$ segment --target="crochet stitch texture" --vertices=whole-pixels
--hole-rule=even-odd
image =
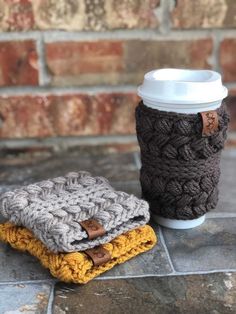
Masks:
[[[21,225],[31,230],[37,238],[41,240],[52,252],[65,252],[82,251],[109,242],[117,236],[127,231],[138,227],[147,223],[149,219],[149,208],[146,202],[124,192],[115,191],[104,177],[93,177],[87,172],[82,171],[78,172],[68,173],[65,177],[61,177],[29,185],[11,192],[7,192],[2,195],[0,199],[0,210],[3,216],[16,225]],[[102,225],[106,232],[103,236],[90,240],[86,232],[78,223],[91,218],[95,219]]]
[[[62,281],[77,283],[85,283],[91,280],[95,277],[114,267],[115,265],[120,264],[143,252],[150,250],[155,244],[157,240],[156,236],[152,228],[147,225],[135,229],[117,237],[110,242],[103,245],[104,248],[109,251],[111,257],[110,261],[102,265],[94,266],[92,261],[84,252],[62,253],[55,254],[51,252],[44,246],[42,242],[35,238],[32,232],[23,227],[16,226],[8,222],[0,225],[0,240],[9,243],[12,247],[22,251],[26,251],[40,260],[43,266],[49,269],[52,275]]]
[[[200,114],[184,114],[161,111],[147,107],[141,101],[136,109],[136,127],[137,135],[141,151],[141,156],[142,166],[140,176],[143,197],[149,202],[151,211],[156,214],[167,218],[178,219],[193,219],[199,217],[216,206],[218,199],[218,184],[220,173],[219,163],[221,150],[223,149],[229,120],[224,104],[217,111],[219,122],[218,130],[212,136],[202,137],[202,120]]]

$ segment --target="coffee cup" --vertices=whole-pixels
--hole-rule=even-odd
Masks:
[[[152,71],[145,74],[143,84],[138,87],[138,94],[142,99],[144,106],[161,111],[188,114],[195,114],[215,110],[221,106],[222,100],[226,97],[228,92],[226,87],[222,85],[221,75],[215,71],[207,70],[200,70],[178,69],[167,68]],[[205,219],[205,214],[195,219],[186,220],[176,219],[171,219],[157,215],[152,214],[153,219],[162,226],[175,229],[187,229],[196,227],[203,223]]]

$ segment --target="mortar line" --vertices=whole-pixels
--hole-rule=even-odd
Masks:
[[[95,86],[72,86],[74,87],[67,86],[63,87],[51,86],[20,86],[4,87],[0,87],[0,95],[1,97],[30,95],[35,96],[53,95],[58,96],[78,94],[87,94],[92,96],[101,93],[120,93],[124,94],[129,93],[137,93],[137,85],[97,85]],[[236,80],[235,82],[225,83],[223,84],[229,89],[236,89]],[[47,74],[40,80],[45,84],[49,78],[48,78]]]
[[[55,283],[53,283],[51,287],[51,290],[49,296],[47,308],[47,314],[53,314],[53,307],[54,295],[55,287]]]
[[[40,34],[40,35],[36,42],[36,48],[38,56],[39,75],[39,85],[44,86],[49,84],[50,82],[50,78],[47,72],[45,60],[45,55],[43,38],[43,34]]]
[[[176,41],[200,39],[208,38],[212,34],[213,30],[209,29],[195,30],[171,30],[168,32],[164,31],[164,29],[160,29],[156,29],[140,30],[119,30],[100,32],[99,33],[95,32],[68,32],[60,31],[52,32],[44,32],[44,37],[46,43],[74,41],[82,42],[83,41],[92,41],[107,40],[111,41],[124,40],[144,40],[142,41],[150,40],[163,41],[171,40]],[[236,31],[232,28],[232,36],[235,36]]]
[[[158,232],[159,230],[158,234],[162,244],[166,253],[167,257],[168,260],[172,269],[172,273],[176,273],[172,260],[170,256],[169,251],[166,244],[162,230],[162,227],[160,226],[158,226]]]
[[[119,85],[115,86],[107,85],[98,85],[94,86],[86,86],[60,87],[46,86],[24,86],[4,87],[0,87],[0,97],[15,96],[19,96],[30,95],[34,96],[49,95],[61,96],[65,95],[82,94],[95,95],[99,93],[119,93],[123,94],[130,93],[136,93],[137,89],[136,85]],[[236,82],[232,82],[223,84],[229,89],[236,88]]]
[[[199,39],[208,37],[217,32],[220,36],[226,38],[235,37],[236,33],[236,29],[232,28],[224,29],[183,29],[179,30],[169,28],[169,32],[167,33],[165,28],[168,26],[164,25],[165,33],[161,28],[151,29],[150,28],[146,29],[110,30],[98,32],[96,31],[74,31],[52,30],[47,30],[41,31],[39,30],[23,32],[4,32],[0,33],[0,41],[12,41],[35,40],[39,39],[42,34],[47,43],[53,42],[64,41],[80,41],[103,40],[135,39],[148,40],[165,40],[169,39],[174,40],[188,40]],[[163,13],[161,14],[168,14],[163,9],[162,7]],[[162,5],[164,6],[168,6],[168,3]]]
[[[85,93],[91,95],[95,95],[99,93],[137,93],[137,86],[133,85],[119,85],[115,86],[109,85],[97,85],[95,86],[75,86],[71,87],[67,86],[68,87],[38,86],[24,86],[4,87],[0,87],[0,95],[3,97],[12,96],[35,95],[51,95],[60,96],[74,94],[83,94]]]
[[[158,29],[157,29],[159,33],[165,35],[171,32],[171,24],[169,16],[169,13],[171,5],[171,0],[164,0],[166,1],[161,1],[159,6],[154,10],[154,14],[156,15],[159,22],[160,23]]]
[[[217,32],[214,32],[212,35],[213,43],[213,47],[212,54],[209,61],[215,71],[221,72],[219,58],[220,40],[220,39]]]
[[[229,83],[229,82],[223,84],[229,89],[232,88],[236,88],[236,81],[232,82]]]
[[[1,32],[0,35],[0,42],[4,41],[8,42],[9,41],[18,41],[31,40],[35,40],[39,39],[42,33],[41,31],[32,31],[18,32],[14,31],[12,32]]]
[[[228,152],[226,153],[223,149],[223,155],[222,153],[223,157],[226,156],[235,158],[236,156],[236,150],[235,146],[231,147],[232,148],[228,147],[226,151]]]
[[[136,134],[132,135],[116,135],[82,136],[67,136],[63,137],[63,136],[44,138],[34,138],[12,139],[1,139],[0,144],[0,148],[26,148],[35,145],[39,147],[49,147],[58,146],[62,145],[65,149],[71,146],[78,145],[86,145],[90,146],[97,145],[121,144],[125,144],[132,143],[138,145]],[[236,132],[231,132],[233,133],[229,133],[228,138],[230,140],[234,140],[236,137]],[[235,157],[236,148],[229,147],[225,150],[229,152],[232,151]],[[142,165],[139,160],[139,153],[135,152],[138,164],[136,164],[138,168]]]
[[[44,34],[45,42],[48,43],[63,41],[82,41],[105,40],[130,40],[134,39],[143,40],[177,40],[185,40],[202,39],[211,36],[213,32],[217,32],[220,34],[227,34],[227,36],[231,37],[236,35],[236,30],[232,28],[227,30],[223,29],[200,29],[192,30],[194,29],[183,30],[169,29],[169,32],[163,32],[163,30],[157,28],[155,29],[145,29],[123,30],[118,30],[98,32],[84,31],[77,32],[55,31],[47,31],[42,34]]]
[[[235,139],[236,135],[236,131],[230,131],[228,134],[228,139]],[[236,150],[235,147],[234,150]],[[225,148],[228,149],[230,148]],[[231,147],[231,149],[232,149],[232,148]]]
[[[0,96],[4,97],[11,96],[21,96],[30,94],[33,95],[51,95],[60,96],[74,94],[81,94],[85,93],[91,95],[95,95],[99,93],[137,93],[137,86],[129,84],[130,85],[107,85],[85,86],[74,86],[72,87],[68,86],[64,87],[56,86],[20,86],[4,87],[0,87]],[[224,84],[227,88],[231,89],[236,88],[236,80],[235,82],[225,83]]]
[[[95,146],[99,145],[122,144],[131,144],[129,143],[137,144],[137,140],[135,135],[102,135],[100,136],[79,136],[75,137],[71,136],[63,137],[55,137],[39,139],[33,138],[35,139],[1,139],[0,144],[0,148],[27,148],[31,146],[35,145],[39,147],[50,147],[57,146],[66,149],[72,146],[78,145]]]
[[[139,154],[138,152],[134,152],[133,157],[134,155],[134,161],[136,166],[140,171],[141,167],[141,163],[140,159]]]

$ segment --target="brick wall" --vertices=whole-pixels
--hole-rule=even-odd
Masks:
[[[44,142],[51,138],[59,139],[86,136],[108,136],[114,140],[117,136],[134,134],[134,109],[137,103],[136,86],[141,83],[144,73],[154,68],[167,67],[208,68],[222,72],[225,84],[229,88],[231,96],[228,101],[232,117],[231,130],[236,130],[236,112],[234,108],[236,91],[236,0],[200,0],[196,1],[182,0],[34,0],[0,0],[0,131],[1,145],[14,145],[10,143],[34,143],[32,139],[40,139]]]

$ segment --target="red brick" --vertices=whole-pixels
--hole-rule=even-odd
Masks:
[[[232,88],[234,89],[230,89],[229,92],[229,96],[236,97],[236,88]]]
[[[229,95],[226,99],[227,108],[230,115],[230,125],[229,130],[235,132],[236,130],[236,88],[234,89],[230,89],[229,91]],[[231,141],[232,143],[232,138]]]
[[[209,37],[208,39],[181,41],[147,41],[137,40],[115,41],[77,42],[62,42],[48,43],[46,46],[46,59],[48,68],[52,78],[52,85],[83,85],[108,84],[112,85],[121,84],[138,84],[142,81],[144,73],[154,68],[167,67],[211,68],[208,60],[212,52],[212,41]]]
[[[228,137],[226,141],[225,146],[226,150],[228,148],[235,148],[236,146],[236,141],[235,137],[229,137],[231,138]]]
[[[0,86],[17,85],[38,85],[37,54],[35,48],[35,43],[32,41],[20,41],[18,42],[0,42]]]
[[[172,40],[166,41],[149,41],[133,40],[125,42],[125,72],[120,79],[121,82],[135,84],[139,84],[142,82],[144,73],[153,69],[166,67],[185,68],[210,68],[211,66],[208,61],[209,58],[212,52],[212,40],[210,38],[193,41],[191,40],[186,41],[182,40],[176,41]]]
[[[95,74],[100,77],[100,75],[119,72],[122,70],[122,60],[123,48],[121,42],[104,41],[99,43],[95,42],[77,43],[73,42],[67,43],[54,43],[46,45],[46,56],[49,70],[55,77],[56,84],[58,77],[59,81],[60,86],[60,78],[67,81],[68,84],[73,84],[73,80],[75,80],[75,86],[77,79],[76,75],[80,75],[80,79],[82,80],[84,75],[85,79],[89,80],[91,74]],[[92,81],[92,84],[97,82]]]
[[[19,31],[24,30],[24,31],[33,29],[34,27],[34,17],[32,7],[32,1],[30,0],[0,0],[0,30],[7,31]]]
[[[236,27],[236,21],[235,17],[236,13],[236,0],[200,0],[196,1],[182,0],[178,0],[173,10],[172,11],[172,16],[173,28],[187,29],[204,28],[215,28]]]
[[[148,0],[144,1],[140,0],[89,0],[59,0],[55,1],[47,0],[0,0],[0,30],[7,31],[25,30],[36,29],[49,30],[53,29],[58,30],[88,30],[99,31],[107,29],[115,29],[126,28],[130,29],[137,28],[154,28],[158,26],[158,21],[154,11],[158,7],[160,0]]]
[[[0,97],[0,138],[40,138],[58,136],[83,136],[135,134],[135,127],[134,110],[138,102],[138,98],[136,94],[128,93],[112,93],[108,94],[102,93],[103,94],[91,95],[81,94],[58,96],[53,95],[47,96],[28,96],[6,97]],[[236,101],[235,92],[232,92],[230,97],[227,100],[227,106],[231,116],[230,131],[236,131]]]
[[[226,100],[228,111],[230,115],[230,131],[236,131],[236,89],[232,91],[230,91],[229,96]]]
[[[223,75],[223,77],[226,82],[235,81],[236,81],[236,57],[235,59],[236,51],[236,39],[232,38],[227,38],[229,39],[224,39],[220,47],[220,64],[222,69]]]
[[[114,93],[112,94],[107,94],[87,95],[83,94],[60,96],[20,96],[16,97],[0,98],[0,138],[23,138],[61,136],[96,135],[121,134],[131,134],[135,132],[134,109],[138,101],[138,97],[134,94],[129,93],[123,94]]]
[[[158,23],[154,10],[159,4],[159,0],[148,0],[144,1],[140,0],[99,0],[95,1],[91,0],[60,0],[56,1],[42,0],[37,0],[32,2],[36,26],[40,29],[53,29],[76,30],[91,30],[98,31],[108,29],[131,28],[152,28],[156,27]]]

